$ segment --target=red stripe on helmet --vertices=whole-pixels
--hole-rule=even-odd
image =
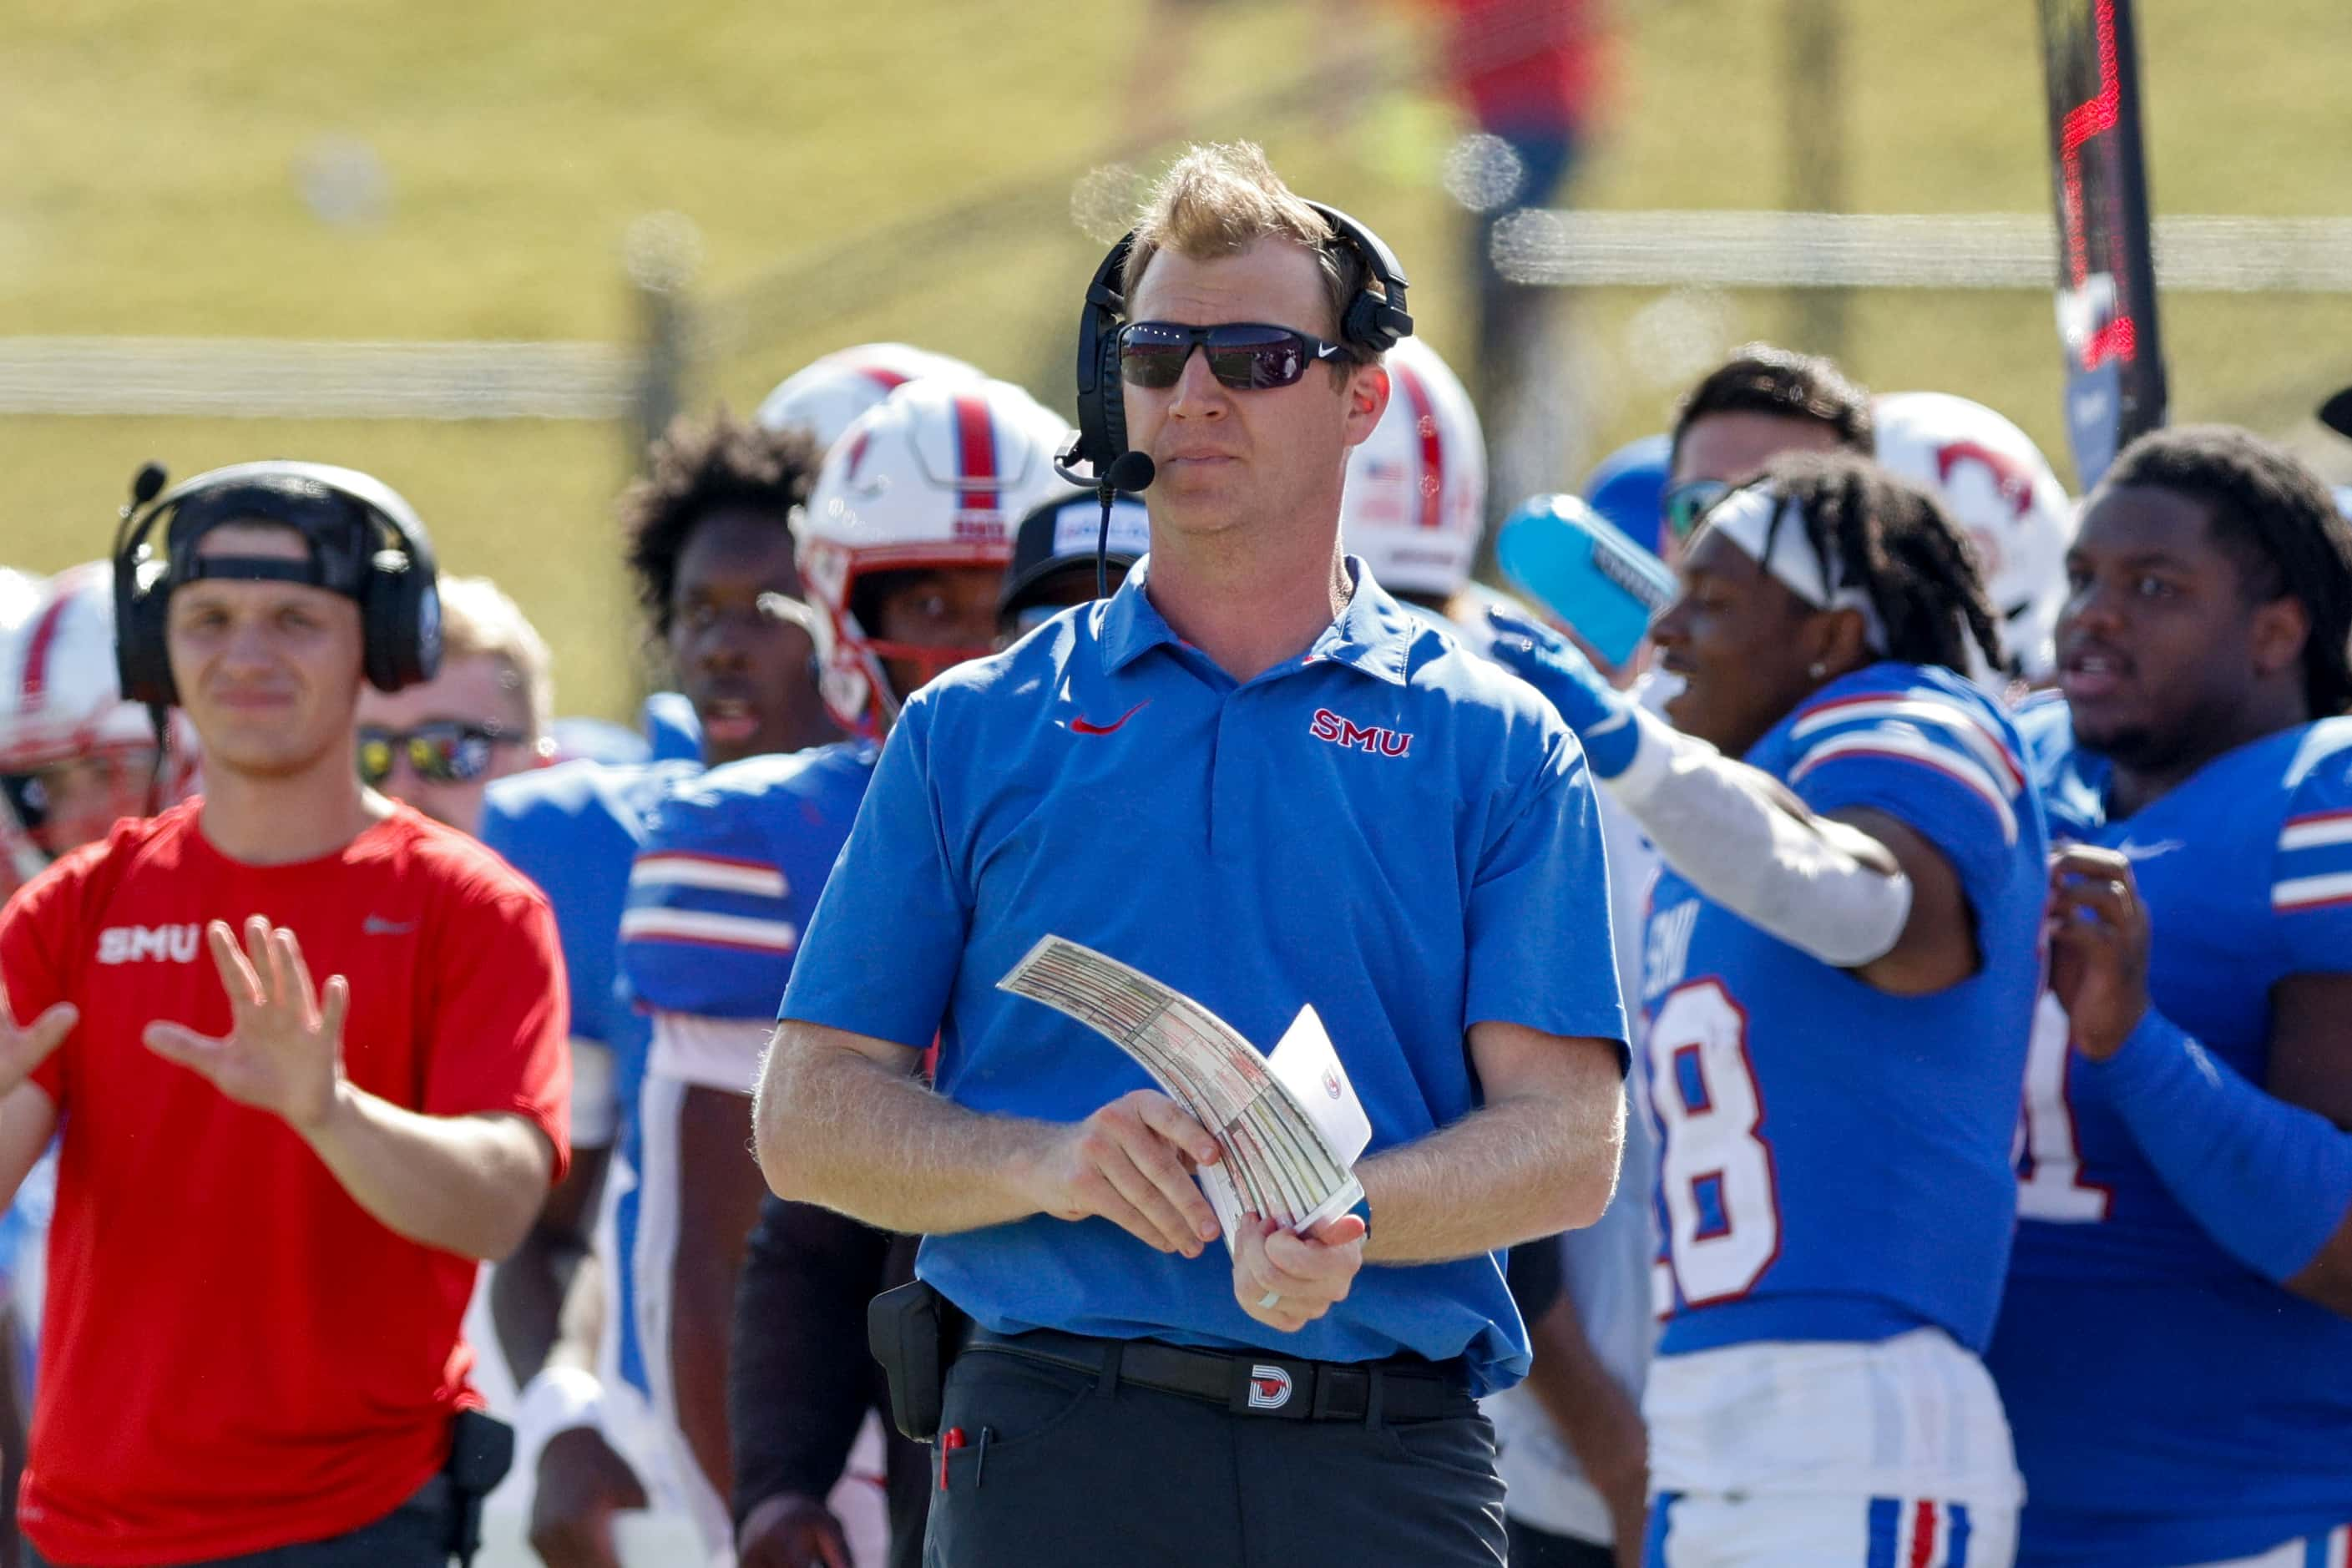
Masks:
[[[976,394],[959,394],[954,399],[958,447],[959,510],[998,511],[1000,501],[992,420],[985,398]]]
[[[72,602],[71,591],[60,588],[52,595],[31,631],[22,673],[21,696],[25,709],[36,709],[42,705],[46,690],[47,664],[55,643]]]
[[[1395,367],[1396,378],[1402,388],[1421,446],[1422,469],[1418,484],[1419,502],[1418,523],[1423,528],[1434,530],[1443,526],[1444,449],[1432,398],[1421,378],[1410,368],[1401,365]]]
[[[887,394],[906,383],[908,377],[879,365],[867,364],[857,366],[858,371]]]

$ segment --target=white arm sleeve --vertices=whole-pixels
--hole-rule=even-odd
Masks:
[[[1643,734],[1633,762],[1615,778],[1601,782],[1644,829],[1665,863],[1708,898],[1778,939],[1834,966],[1853,969],[1892,952],[1906,928],[1913,896],[1908,878],[1873,868],[1773,800],[1767,776],[1638,709],[1633,715]]]

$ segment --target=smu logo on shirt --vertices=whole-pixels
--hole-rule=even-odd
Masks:
[[[1645,1000],[1654,1000],[1680,985],[1684,979],[1699,903],[1696,899],[1685,900],[1654,915],[1646,931],[1643,993]]]
[[[1380,727],[1361,726],[1326,709],[1317,709],[1309,724],[1312,737],[1347,749],[1359,749],[1383,756],[1401,758],[1407,755],[1413,735]]]
[[[148,961],[184,963],[194,962],[199,948],[200,926],[195,923],[103,928],[100,934],[98,963],[111,965]]]

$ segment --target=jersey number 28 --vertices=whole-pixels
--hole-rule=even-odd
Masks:
[[[1780,1223],[1771,1149],[1760,1131],[1764,1110],[1747,1045],[1748,1017],[1717,980],[1706,979],[1678,987],[1661,1005],[1648,1036],[1652,1096],[1663,1131],[1659,1186],[1665,1212],[1668,1253],[1683,1300],[1695,1307],[1738,1297],[1751,1289],[1780,1251]]]

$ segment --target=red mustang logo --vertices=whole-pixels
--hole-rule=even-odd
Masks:
[[[1383,756],[1401,758],[1408,753],[1413,734],[1383,728],[1361,726],[1326,709],[1317,709],[1309,724],[1312,737],[1348,749],[1359,749]]]

